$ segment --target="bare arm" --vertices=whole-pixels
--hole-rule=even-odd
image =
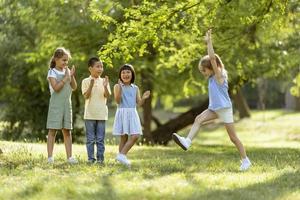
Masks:
[[[114,98],[118,105],[121,101],[122,90],[121,86],[121,82],[119,79],[118,84],[115,84],[114,89]]]
[[[208,30],[206,34],[207,47],[209,58],[210,56],[210,61],[213,68],[213,70],[215,74],[216,79],[219,84],[223,84],[224,80],[223,76],[222,75],[222,68],[218,67],[217,65],[215,53],[213,47],[211,36],[211,30]]]
[[[54,77],[50,77],[48,78],[51,85],[51,86],[55,92],[59,92],[64,86],[67,81],[67,79],[69,78],[65,77],[60,81],[58,82]]]
[[[146,99],[150,97],[150,91],[149,90],[145,92],[142,96],[141,98],[139,88],[137,88],[137,97],[136,98],[138,99],[136,99],[138,106],[144,105],[142,104],[144,103]]]
[[[94,79],[91,79],[89,86],[86,92],[84,92],[84,93],[83,96],[84,94],[85,99],[89,99],[91,95],[91,93],[94,83]]]

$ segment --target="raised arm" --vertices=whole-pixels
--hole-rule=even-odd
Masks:
[[[73,65],[69,73],[70,73],[70,82],[71,80],[70,84],[73,91],[77,89],[77,83],[75,77],[75,66]],[[68,68],[65,70],[70,70]]]
[[[150,91],[149,90],[145,92],[142,96],[141,98],[139,88],[137,88],[137,99],[136,99],[138,106],[144,105],[142,104],[144,103],[146,99],[150,97]]]
[[[206,34],[207,49],[210,60],[213,70],[215,74],[216,79],[219,84],[223,84],[224,80],[223,76],[222,75],[222,68],[220,67],[218,67],[216,59],[217,59],[214,51],[211,36],[211,29],[209,29]]]

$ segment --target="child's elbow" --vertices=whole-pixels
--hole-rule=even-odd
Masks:
[[[109,93],[104,93],[104,97],[107,98],[109,98],[111,94]]]

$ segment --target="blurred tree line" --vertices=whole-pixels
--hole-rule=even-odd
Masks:
[[[248,102],[251,108],[265,109],[269,107],[285,106],[286,99],[295,99],[288,94],[299,95],[300,82],[299,77],[299,38],[300,34],[299,21],[300,3],[296,0],[267,0],[253,1],[241,0],[237,1],[227,0],[189,0],[185,1],[163,0],[152,1],[148,0],[127,0],[121,1],[93,0],[74,1],[62,0],[28,0],[24,1],[10,0],[1,0],[0,5],[0,100],[2,128],[2,136],[6,139],[16,140],[23,137],[44,140],[46,133],[45,127],[49,97],[48,84],[46,78],[49,60],[54,50],[61,45],[70,49],[73,58],[70,63],[77,66],[77,82],[88,76],[87,61],[90,56],[99,55],[105,64],[105,75],[109,75],[112,86],[117,80],[118,67],[125,63],[132,63],[137,73],[137,84],[144,90],[152,90],[152,97],[143,105],[143,116],[144,136],[147,141],[165,143],[170,139],[170,132],[183,127],[174,127],[174,122],[163,124],[152,114],[152,109],[159,103],[164,107],[171,107],[179,100],[201,96],[195,108],[182,115],[182,126],[186,126],[201,109],[205,108],[206,81],[199,73],[197,67],[199,59],[206,54],[206,47],[203,41],[203,36],[208,28],[213,28],[213,40],[216,52],[220,55],[229,73],[232,97],[242,117],[247,116]],[[83,112],[83,99],[79,88],[73,95],[74,119]],[[158,127],[154,130],[150,127],[153,119]],[[75,129],[75,140],[77,132],[82,135],[82,130]],[[300,105],[299,97],[294,104]],[[292,109],[300,109],[297,105]]]

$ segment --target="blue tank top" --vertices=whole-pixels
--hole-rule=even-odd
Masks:
[[[136,106],[137,90],[137,86],[133,84],[129,84],[131,85],[122,85],[122,92],[121,101],[118,107],[121,108],[135,108]]]
[[[228,92],[228,85],[227,76],[223,74],[224,80],[223,84],[219,85],[216,79],[214,74],[213,76],[209,77],[209,82],[208,86],[209,94],[209,105],[208,109],[213,110],[213,111],[225,108],[229,108],[233,106],[232,105]]]

